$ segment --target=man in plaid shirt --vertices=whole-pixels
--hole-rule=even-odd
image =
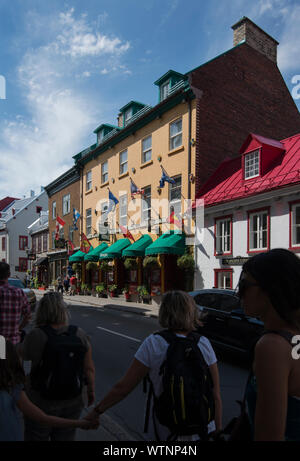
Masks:
[[[10,268],[8,264],[0,261],[0,334],[15,345],[20,342],[20,330],[29,322],[31,315],[30,305],[26,295],[21,288],[14,287],[8,284],[8,279],[10,276]]]

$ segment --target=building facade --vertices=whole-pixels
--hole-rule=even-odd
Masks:
[[[205,221],[202,241],[197,243],[195,250],[197,269],[195,276],[195,288],[235,288],[238,283],[243,263],[253,255],[275,248],[285,248],[299,254],[300,249],[300,134],[280,141],[263,137],[259,135],[250,134],[242,146],[239,157],[223,162],[203,187],[198,197],[204,200],[205,212]]]
[[[48,259],[47,255],[48,249],[49,233],[48,216],[49,212],[47,211],[41,212],[39,218],[32,223],[28,228],[29,239],[32,239],[29,245],[30,249],[28,251],[28,268],[32,277],[37,279],[37,284],[44,286],[48,286],[49,281],[49,277],[48,270],[49,272]]]

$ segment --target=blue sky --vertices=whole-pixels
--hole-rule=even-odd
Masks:
[[[92,0],[64,2],[60,0],[43,1],[39,0],[0,0],[0,74],[6,78],[6,99],[0,99],[0,198],[7,195],[21,197],[28,194],[31,189],[38,191],[41,185],[46,185],[73,165],[72,156],[97,141],[93,130],[102,123],[116,124],[119,109],[132,99],[154,106],[158,101],[158,88],[152,83],[170,69],[185,73],[232,47],[232,26],[243,16],[247,16],[280,42],[278,53],[278,64],[289,90],[293,91],[292,77],[300,74],[299,45],[300,4],[295,0],[213,0],[209,2],[202,0]],[[296,102],[300,108],[300,98]]]

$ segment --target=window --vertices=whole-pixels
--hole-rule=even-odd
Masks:
[[[119,220],[119,225],[122,226],[127,226],[127,194],[125,194],[120,197],[119,215],[120,213]]]
[[[181,175],[179,176],[171,178],[175,180],[175,184],[170,184],[169,189],[169,202],[171,210],[170,212],[174,210],[175,218],[176,219],[180,218],[181,214]]]
[[[6,249],[6,237],[2,237],[2,251],[5,251]]]
[[[128,154],[126,149],[125,151],[121,152],[120,155],[120,176],[128,171]]]
[[[69,239],[72,243],[73,242],[74,234],[74,228],[71,224],[71,226],[69,226]]]
[[[67,194],[63,196],[63,215],[69,214],[70,212],[70,194]]]
[[[300,203],[294,203],[296,204],[291,204],[290,215],[291,235],[291,242],[290,246],[293,247],[299,247],[300,245]]]
[[[41,253],[42,249],[42,238],[40,234],[38,237],[38,253]]]
[[[86,175],[86,191],[88,191],[92,189],[92,171],[89,171]]]
[[[182,145],[182,120],[181,118],[177,120],[170,124],[170,150],[174,150]]]
[[[215,272],[215,286],[216,288],[225,289],[231,289],[232,287],[232,269],[224,270],[220,270],[216,269]],[[222,299],[220,300],[220,308],[223,310],[229,310],[224,308],[226,306],[222,305]]]
[[[144,192],[142,202],[141,225],[144,226],[148,224],[148,231],[151,230],[151,221],[150,223],[151,217],[151,186],[150,186],[143,188]]]
[[[55,249],[55,236],[56,232],[54,231],[52,231],[52,249]]]
[[[32,238],[32,252],[35,253],[36,253],[36,238],[34,235]]]
[[[28,246],[28,237],[26,236],[19,236],[19,250],[25,250]]]
[[[19,272],[26,272],[28,268],[28,265],[27,258],[19,258]]]
[[[86,234],[89,235],[91,234],[92,230],[92,210],[91,208],[86,210]]]
[[[49,234],[45,233],[43,235],[43,250],[45,253],[48,249],[48,235]]]
[[[102,184],[108,182],[108,161],[107,161],[103,163],[101,167],[102,171],[101,178]]]
[[[254,177],[259,176],[259,150],[255,151],[245,155],[244,166],[245,175],[245,179],[253,178]]]
[[[108,224],[109,226],[108,220],[108,216],[107,212],[109,203],[108,202],[104,202],[102,203],[101,204],[101,218],[98,224],[98,228],[99,234],[103,235],[108,234]]]
[[[41,206],[37,206],[36,209],[36,213],[39,214],[41,213],[42,209],[42,207]]]
[[[231,236],[232,228],[232,219],[230,218],[223,219],[225,218],[221,219],[216,219],[215,224],[215,252],[216,254],[221,253],[231,253],[232,249],[231,248],[231,240],[232,234]]]
[[[125,124],[125,126],[127,122],[131,119],[132,115],[132,108],[130,108],[126,110],[124,114],[124,118]]]
[[[269,215],[268,210],[263,210],[265,211],[261,211],[253,212],[249,213],[248,225],[249,227],[249,246],[248,251],[255,250],[267,250],[269,246],[268,241],[269,243]]]
[[[169,93],[170,81],[168,81],[161,85],[160,92],[160,100],[162,101],[168,97]]]
[[[100,144],[102,141],[104,137],[104,130],[100,130],[100,133],[99,131],[97,136],[98,140],[98,144]]]
[[[55,200],[52,204],[52,219],[56,219],[56,203]]]
[[[152,155],[152,136],[150,135],[149,137],[145,138],[142,142],[142,163],[147,163],[145,162],[151,161]]]

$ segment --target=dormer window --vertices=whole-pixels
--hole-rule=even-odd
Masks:
[[[168,81],[161,85],[160,90],[161,91],[160,98],[161,101],[165,100],[168,97],[169,93],[170,84],[170,80],[168,80]]]
[[[104,130],[100,130],[102,131],[99,131],[97,135],[98,139],[97,138],[98,142],[99,145],[102,141],[104,137]]]
[[[125,123],[125,125],[127,121],[128,122],[132,116],[132,108],[127,109],[124,113]]]
[[[247,179],[253,178],[259,176],[259,149],[245,155],[244,162],[244,178]]]

